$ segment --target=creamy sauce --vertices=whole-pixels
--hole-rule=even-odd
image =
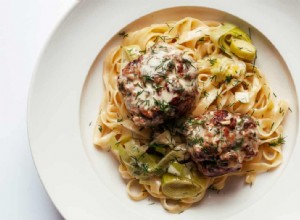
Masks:
[[[127,100],[130,102],[130,106],[135,106],[142,107],[147,110],[152,108],[158,105],[162,108],[166,107],[175,98],[180,96],[174,91],[180,90],[188,92],[192,92],[195,88],[196,84],[195,80],[187,79],[183,77],[179,77],[178,72],[182,68],[183,75],[190,75],[190,78],[195,78],[196,74],[197,74],[196,63],[190,56],[185,54],[180,50],[173,46],[164,43],[160,43],[151,47],[148,52],[144,55],[141,64],[140,73],[140,77],[128,82],[126,87],[132,89],[132,98]],[[183,58],[186,64],[182,64]],[[161,80],[158,82],[155,80]]]
[[[224,111],[210,111],[200,117],[188,120],[185,125],[185,133],[188,143],[190,146],[190,152],[195,162],[199,164],[203,172],[210,176],[217,176],[240,169],[243,161],[251,160],[257,153],[259,144],[258,137],[258,132],[254,120],[246,115],[235,114]]]

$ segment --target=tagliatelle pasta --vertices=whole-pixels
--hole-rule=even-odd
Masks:
[[[103,150],[110,151],[115,154],[120,163],[119,171],[122,177],[128,181],[127,190],[130,197],[134,200],[140,200],[145,198],[149,195],[159,199],[164,208],[170,212],[178,213],[188,208],[193,204],[203,199],[208,189],[221,190],[230,176],[245,176],[245,183],[252,184],[257,174],[264,172],[279,166],[282,161],[281,145],[284,143],[282,123],[288,111],[288,105],[286,101],[276,99],[262,72],[256,67],[253,59],[256,54],[255,48],[251,43],[249,36],[233,25],[225,24],[215,21],[201,21],[194,18],[188,17],[181,20],[158,24],[154,24],[137,31],[123,34],[124,38],[120,46],[112,50],[104,61],[103,78],[105,90],[94,136],[94,144]],[[118,78],[127,64],[152,50],[156,47],[164,48],[168,52],[168,46],[164,45],[169,45],[196,62],[188,61],[184,68],[188,71],[195,69],[196,73],[197,93],[194,97],[195,104],[186,117],[199,117],[208,112],[220,110],[225,110],[232,113],[249,116],[256,124],[259,142],[258,152],[248,160],[242,161],[242,168],[217,176],[206,176],[197,169],[195,163],[189,156],[185,139],[172,128],[176,127],[176,122],[169,127],[163,123],[157,125],[159,132],[151,126],[139,126],[136,121],[132,121],[132,115],[128,110],[118,84]],[[147,99],[141,95],[145,90],[140,90],[135,98],[130,99],[132,103],[138,102],[138,96],[143,97],[145,103]],[[136,184],[140,185],[139,192],[133,189]],[[159,70],[164,66],[157,66],[152,69]],[[154,98],[154,105],[159,102]],[[166,102],[162,102],[166,108]]]

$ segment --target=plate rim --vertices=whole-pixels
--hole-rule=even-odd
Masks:
[[[56,25],[56,26],[52,31],[43,47],[42,51],[38,57],[31,79],[29,89],[27,103],[27,131],[31,154],[36,168],[38,172],[38,175],[48,195],[51,199],[56,208],[57,208],[63,217],[66,218],[65,213],[61,209],[55,202],[47,188],[42,178],[35,158],[33,146],[31,142],[30,127],[30,119],[29,115],[31,110],[31,102],[34,84],[36,81],[36,77],[39,71],[39,66],[40,68],[41,61],[44,57],[48,47],[50,47],[54,36],[56,35],[60,28],[62,28],[67,19],[69,19],[74,12],[74,11],[78,9],[81,4],[84,4],[84,0],[83,2],[76,2],[61,19]],[[299,96],[298,92],[299,90],[296,85],[296,81],[294,75],[281,52],[277,46],[270,40],[269,36],[264,33],[260,31],[260,27],[256,29],[261,32],[270,42],[276,49],[282,57],[290,73],[295,86],[297,98],[298,104],[297,102],[297,107],[299,107]],[[221,11],[236,17],[244,21],[245,20],[240,17],[225,10],[221,10],[217,8],[199,5],[196,6]],[[299,143],[299,128],[298,133],[295,143]],[[248,21],[245,21],[246,22],[252,25],[252,23]],[[174,7],[181,7],[179,4]],[[159,10],[165,9],[164,7]],[[158,10],[154,10],[153,12]],[[252,26],[256,27],[255,25]],[[148,14],[143,14],[146,15]]]

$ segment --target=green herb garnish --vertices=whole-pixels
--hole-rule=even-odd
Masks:
[[[285,144],[285,137],[280,136],[277,140],[269,143],[269,146],[273,146],[272,147]]]
[[[123,39],[126,37],[128,37],[128,34],[124,31],[123,31],[118,34],[118,35],[122,37],[123,37]]]

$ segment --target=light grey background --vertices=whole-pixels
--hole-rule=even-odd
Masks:
[[[49,37],[56,26],[77,1],[75,0],[0,0],[0,220],[59,220],[63,219],[56,209],[45,191],[36,171],[32,158],[28,141],[26,123],[27,96],[31,78],[39,56]],[[295,6],[298,0],[276,0],[288,5],[292,2]],[[290,12],[296,14],[299,9],[299,5]]]
[[[31,77],[39,55],[55,27],[76,2],[76,0],[0,0],[0,219],[7,220],[59,220],[63,219],[56,209],[45,191],[37,173],[32,158],[28,141],[26,124],[27,98]]]

